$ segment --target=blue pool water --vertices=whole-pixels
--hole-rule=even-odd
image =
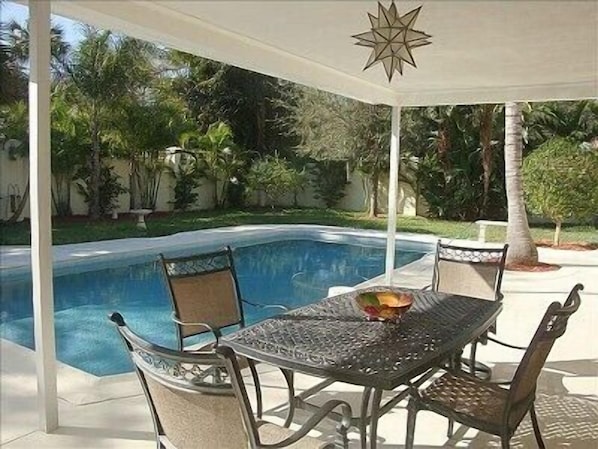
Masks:
[[[71,274],[63,274],[54,278],[55,320],[57,356],[60,361],[90,373],[100,376],[129,372],[133,369],[116,332],[106,317],[110,311],[120,311],[133,329],[151,341],[169,347],[175,347],[175,330],[170,319],[171,309],[163,276],[156,260],[125,265],[122,260],[111,267]],[[290,240],[237,248],[233,252],[242,295],[246,300],[265,304],[284,304],[291,308],[303,306],[325,296],[329,287],[336,285],[354,285],[383,273],[385,248],[329,243],[306,240]],[[34,348],[31,291],[31,281],[22,280],[2,280],[2,298],[0,304],[0,336],[29,348]],[[397,251],[396,267],[401,266],[420,258],[424,253]],[[263,310],[246,307],[244,312],[249,325],[267,317]]]

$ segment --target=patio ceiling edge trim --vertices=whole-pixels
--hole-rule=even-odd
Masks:
[[[423,89],[415,91],[402,91],[372,83],[329,66],[292,53],[280,48],[207,22],[203,19],[173,10],[162,4],[136,0],[121,2],[85,0],[59,0],[52,3],[54,12],[95,26],[125,33],[132,36],[257,72],[295,82],[363,101],[390,105],[411,106],[422,106],[450,104],[501,103],[509,101],[527,101],[570,100],[586,98],[598,98],[598,70],[595,78],[581,83],[562,83],[542,85],[526,85],[503,87],[492,86],[470,89]]]
[[[456,89],[448,91],[438,90],[425,90],[414,92],[401,92],[401,106],[417,106],[486,104],[490,103],[495,104],[511,102],[556,101],[561,101],[587,99],[598,99],[598,74],[596,79],[581,83],[565,83],[545,85],[539,85],[513,86],[508,88],[500,87],[492,87],[472,89]],[[558,95],[553,93],[558,91]]]
[[[397,105],[399,100],[399,94],[390,88],[381,87],[330,67],[293,54],[284,50],[208,23],[196,17],[188,16],[154,3],[132,1],[122,2],[103,2],[113,11],[118,12],[118,16],[108,13],[100,8],[102,2],[65,0],[52,2],[53,13],[86,23],[98,27],[123,33],[136,38],[152,42],[256,72],[288,80],[366,102]],[[148,9],[154,10],[155,14],[148,14]],[[233,49],[223,52],[222,48]]]

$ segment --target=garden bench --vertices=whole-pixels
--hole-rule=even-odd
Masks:
[[[474,222],[478,227],[478,241],[484,243],[486,240],[486,229],[490,226],[507,227],[507,222],[503,221],[482,220],[478,220]]]

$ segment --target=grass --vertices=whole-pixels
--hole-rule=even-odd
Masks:
[[[53,244],[62,244],[124,238],[164,236],[181,232],[202,229],[249,224],[316,224],[368,229],[386,230],[386,217],[371,219],[357,212],[315,209],[289,209],[267,210],[260,209],[243,211],[207,211],[149,215],[147,221],[148,231],[136,229],[134,218],[124,215],[116,221],[108,219],[92,222],[83,217],[53,218]],[[431,234],[443,237],[477,239],[477,226],[471,223],[449,221],[416,217],[398,217],[398,231]],[[20,223],[0,225],[0,245],[28,245],[30,240],[30,230],[28,220]],[[595,226],[570,226],[564,228],[562,234],[562,242],[575,242],[598,243],[598,234]],[[552,240],[553,229],[549,226],[534,226],[531,231],[535,240]],[[504,241],[504,228],[493,228],[488,230],[487,239],[491,241]]]

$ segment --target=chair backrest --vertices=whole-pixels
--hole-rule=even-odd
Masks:
[[[161,255],[162,266],[169,285],[170,296],[176,318],[180,321],[192,323],[205,323],[216,329],[234,325],[244,325],[244,318],[239,288],[230,247],[220,251],[187,257],[175,258],[166,258]],[[183,339],[187,337],[200,334],[208,331],[207,327],[177,324],[177,330],[179,338],[180,350],[183,346]]]
[[[508,245],[498,248],[474,248],[445,244],[438,240],[432,285],[434,291],[473,297],[490,300],[499,300],[503,298],[500,290],[503,276]]]
[[[120,314],[114,312],[109,318],[115,323],[133,362],[151,411],[157,440],[162,443],[157,447],[164,447],[164,439],[177,449],[213,448],[231,449],[246,448],[248,444],[248,437],[245,428],[249,428],[254,439],[257,430],[248,400],[239,402],[235,396],[235,391],[245,391],[244,387],[212,378],[218,370],[235,369],[233,365],[225,367],[226,361],[214,353],[194,353],[171,350],[147,342],[130,330]],[[236,375],[230,376],[232,382],[243,382],[239,371]],[[242,411],[240,407],[249,407],[249,411]]]
[[[517,369],[512,381],[509,394],[509,403],[513,406],[533,399],[535,394],[537,379],[552,348],[555,341],[565,333],[570,316],[578,310],[581,302],[579,291],[584,289],[581,283],[574,286],[563,305],[557,302],[550,304],[545,313]]]

